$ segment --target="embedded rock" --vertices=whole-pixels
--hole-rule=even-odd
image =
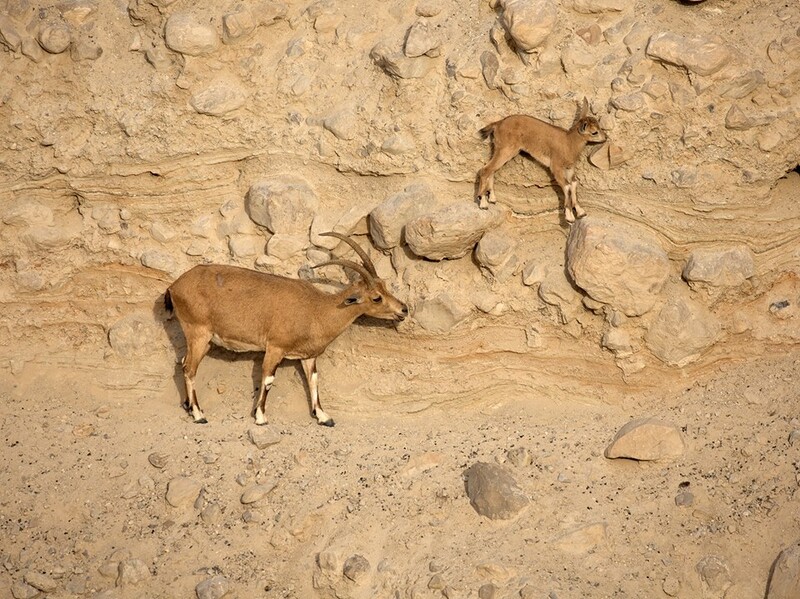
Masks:
[[[766,599],[792,599],[800,597],[800,541],[782,550],[773,565],[767,593]]]
[[[214,81],[206,87],[193,95],[190,100],[191,106],[199,113],[214,116],[222,116],[243,106],[247,98],[245,90],[235,81],[224,79]]]
[[[307,236],[319,203],[316,194],[307,182],[303,179],[286,175],[253,184],[247,193],[246,208],[251,219],[258,224],[264,226],[271,232]]]
[[[491,519],[509,519],[515,516],[528,505],[530,501],[511,474],[499,465],[482,462],[478,462],[465,471],[466,485],[467,494],[473,507],[478,513]]]
[[[154,341],[158,334],[152,317],[144,313],[135,313],[118,320],[110,327],[108,335],[109,343],[116,353],[125,358],[137,355],[141,355],[152,350]]]
[[[670,298],[663,306],[645,336],[645,342],[652,353],[661,360],[671,365],[683,366],[697,359],[701,353],[715,342],[721,329],[718,319],[710,313],[706,307],[690,299],[678,296]]]
[[[215,51],[220,43],[215,28],[201,23],[192,15],[185,13],[176,13],[169,17],[165,26],[165,42],[168,48],[182,54],[192,56],[199,56],[209,54]]]
[[[465,308],[458,303],[447,293],[442,293],[430,299],[423,300],[418,304],[414,314],[414,319],[425,329],[432,332],[439,333],[447,332],[469,315],[469,310]]]
[[[65,52],[69,47],[71,41],[71,37],[69,27],[63,23],[49,23],[40,30],[37,37],[39,44],[43,49],[52,54],[59,54]]]
[[[742,245],[728,248],[700,248],[692,251],[682,273],[683,278],[688,282],[702,282],[717,287],[736,286],[755,275],[755,266],[752,251],[746,246]]]
[[[183,477],[177,477],[169,481],[167,489],[166,499],[169,504],[174,507],[180,507],[193,504],[199,495],[202,488],[202,484],[194,479]]]
[[[556,4],[551,0],[499,0],[502,8],[502,23],[513,40],[516,47],[521,51],[530,53],[540,48],[553,31],[555,27],[558,15]]]
[[[679,429],[674,425],[652,418],[642,418],[628,423],[621,428],[605,451],[605,457],[610,459],[619,458],[628,458],[643,461],[652,461],[676,458],[683,454],[685,444]]]
[[[391,196],[372,210],[369,216],[369,233],[377,247],[387,249],[400,245],[403,241],[403,232],[406,225],[409,221],[428,213],[437,210],[441,205],[428,183],[423,181],[410,183],[404,190]]]
[[[670,32],[662,32],[653,35],[650,39],[646,49],[647,56],[662,62],[684,67],[699,75],[710,75],[716,73],[731,61],[732,53],[722,42],[711,38],[698,35],[692,36],[684,36]]]
[[[596,301],[607,304],[629,316],[637,316],[648,312],[654,305],[669,274],[669,260],[657,238],[645,229],[625,223],[585,216],[571,227],[567,248],[567,268],[575,283]]]
[[[432,260],[454,259],[467,255],[486,231],[498,226],[505,216],[505,209],[493,204],[488,210],[481,210],[476,204],[460,203],[448,206],[431,214],[427,214],[408,222],[405,228],[406,243],[416,255]]]

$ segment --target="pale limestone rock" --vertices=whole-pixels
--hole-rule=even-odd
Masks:
[[[50,593],[54,591],[58,588],[58,582],[51,577],[38,571],[31,570],[25,573],[24,578],[25,582],[35,588],[45,593]]]
[[[41,596],[39,590],[22,580],[16,580],[11,586],[11,594],[14,599],[34,599]]]
[[[765,83],[765,78],[762,72],[758,70],[752,70],[720,85],[716,92],[721,96],[729,98],[740,99],[745,97],[753,92]]]
[[[51,226],[54,222],[54,216],[50,208],[34,201],[29,201],[19,203],[8,210],[2,217],[3,223],[10,226],[22,227],[37,226]]]
[[[499,225],[505,216],[505,209],[497,205],[493,205],[487,210],[482,210],[473,203],[461,203],[448,206],[433,213],[424,215],[407,223],[405,229],[405,241],[414,254],[432,260],[452,259],[459,258],[469,253],[485,232]]]
[[[416,150],[416,146],[412,138],[402,133],[396,133],[387,138],[381,145],[381,150],[389,155],[397,156],[414,152]]]
[[[63,0],[57,4],[59,11],[66,21],[74,27],[79,27],[86,23],[88,20],[94,16],[98,9],[97,0]],[[171,4],[172,0],[159,0],[166,5]]]
[[[180,507],[192,505],[199,495],[202,488],[202,484],[196,480],[186,477],[176,477],[169,481],[166,494],[166,499],[169,504],[174,507]]]
[[[656,357],[670,365],[683,366],[695,360],[716,341],[721,329],[718,319],[709,312],[705,306],[687,298],[677,296],[669,299],[663,306],[645,336],[647,347]]]
[[[247,213],[254,222],[266,227],[271,233],[282,233],[307,236],[319,203],[316,193],[304,179],[288,175],[283,175],[278,177],[257,182],[250,187],[246,200]]]
[[[467,494],[474,509],[481,515],[493,520],[498,519],[506,520],[515,516],[528,505],[530,501],[511,474],[499,465],[482,462],[478,462],[465,471],[466,485]]]
[[[433,452],[426,452],[411,456],[406,464],[400,471],[400,475],[405,478],[413,478],[436,467],[444,462],[444,455]]]
[[[567,44],[562,51],[561,60],[564,70],[568,73],[572,74],[595,69],[597,66],[597,56],[586,44],[581,41],[574,41]]]
[[[260,426],[256,429],[250,429],[248,432],[248,436],[253,444],[260,450],[266,449],[268,447],[276,444],[281,441],[281,436],[278,431],[268,426]]]
[[[344,563],[342,572],[344,577],[354,582],[362,581],[367,575],[371,568],[369,561],[363,556],[357,554],[348,558]]]
[[[37,38],[40,45],[43,49],[52,54],[59,54],[64,52],[68,49],[71,42],[71,36],[69,28],[66,24],[58,22],[49,23],[42,27],[39,32]]]
[[[625,149],[611,142],[606,142],[601,145],[589,155],[589,162],[594,166],[603,170],[609,170],[617,167],[630,160],[633,156],[633,152]]]
[[[496,276],[502,271],[504,266],[510,261],[517,246],[513,238],[506,232],[502,232],[498,230],[491,230],[482,236],[475,249],[475,258],[480,266],[489,270],[492,274]]]
[[[174,258],[168,253],[158,250],[149,250],[142,253],[140,257],[140,261],[143,266],[156,270],[160,270],[167,273],[174,273],[177,268],[177,264]]]
[[[224,43],[229,44],[234,43],[244,38],[255,30],[258,24],[251,10],[244,7],[240,7],[236,12],[229,13],[223,16],[223,39]]]
[[[406,223],[418,217],[438,209],[441,205],[428,183],[423,181],[418,181],[410,184],[401,191],[391,196],[373,209],[369,216],[369,232],[376,246],[383,249],[388,249],[400,245],[403,241],[403,233]]]
[[[266,252],[269,255],[284,261],[302,252],[308,245],[308,239],[302,236],[277,233],[271,237],[267,243]]]
[[[499,60],[494,52],[487,50],[482,53],[480,58],[482,75],[486,84],[489,89],[496,89],[498,86],[498,82]]]
[[[647,230],[627,223],[588,216],[581,219],[571,227],[567,248],[567,268],[576,284],[595,300],[609,305],[629,316],[636,316],[646,313],[653,307],[669,274],[669,260],[658,240]]]
[[[633,347],[630,335],[627,331],[614,327],[610,327],[604,334],[601,341],[602,346],[611,351],[618,357],[625,357],[629,355],[633,352]]]
[[[407,57],[414,58],[426,55],[433,57],[438,56],[441,43],[440,39],[434,34],[433,30],[426,21],[418,21],[409,28],[406,37],[404,47],[404,52]]]
[[[231,256],[238,258],[254,257],[263,253],[264,247],[264,238],[258,235],[242,233],[235,233],[228,236],[228,246]]]
[[[101,47],[94,42],[80,38],[78,38],[71,43],[69,47],[71,60],[78,62],[89,60],[96,60],[102,56],[103,50]]]
[[[730,62],[732,58],[732,53],[721,41],[700,35],[692,36],[684,36],[670,32],[662,32],[653,35],[649,41],[646,51],[648,57],[671,64],[682,66],[699,75],[710,75],[716,73]]]
[[[800,596],[800,541],[782,550],[775,561],[772,570],[766,599],[795,599]]]
[[[676,458],[683,454],[685,447],[685,443],[680,431],[675,425],[653,418],[642,418],[629,422],[621,428],[605,451],[605,457],[610,459],[621,458],[628,458],[643,461],[653,461]]]
[[[218,575],[200,582],[196,585],[195,592],[198,599],[221,599],[227,595],[230,591],[230,583],[224,576]]]
[[[594,14],[606,12],[620,12],[630,7],[631,3],[627,0],[573,0],[572,4],[572,8],[577,12],[585,14]]]
[[[110,327],[108,335],[109,344],[116,353],[125,358],[143,354],[151,351],[158,332],[152,316],[145,313],[135,313],[119,319]]]
[[[747,130],[752,128],[766,125],[774,121],[776,117],[775,115],[767,114],[745,113],[739,105],[733,104],[726,115],[725,122],[726,128],[733,130]]]
[[[176,13],[168,18],[165,27],[165,42],[168,48],[185,55],[198,56],[209,54],[215,51],[220,43],[217,33],[213,27],[199,22],[193,15],[186,13]]]
[[[693,250],[683,270],[682,276],[688,282],[702,282],[717,287],[736,286],[755,275],[755,267],[753,253],[747,246],[741,245],[727,248],[701,248]]]
[[[393,48],[385,42],[381,42],[372,48],[370,54],[370,58],[383,70],[390,76],[402,79],[416,79],[425,77],[434,65],[434,61],[431,57],[423,56],[416,58],[410,58],[404,55],[402,51]]]
[[[417,15],[425,17],[434,17],[441,13],[442,9],[441,2],[438,0],[420,0],[417,5],[415,11]]]
[[[190,100],[191,106],[199,113],[214,116],[223,116],[243,106],[247,99],[247,94],[243,87],[235,80],[228,78],[221,78],[213,81],[207,86],[193,94]]]
[[[563,552],[573,555],[580,555],[585,554],[599,547],[606,545],[608,541],[607,532],[608,525],[604,522],[598,522],[585,525],[564,534],[554,541],[555,546]]]
[[[732,586],[733,582],[731,577],[730,568],[724,559],[713,555],[702,558],[696,566],[696,570],[699,575],[704,588],[702,596],[725,597],[727,590]]]
[[[248,487],[242,494],[240,498],[240,502],[246,505],[258,502],[263,499],[277,487],[277,481],[273,479],[266,482]]]
[[[414,314],[414,318],[419,324],[423,328],[431,332],[438,333],[447,332],[469,315],[469,311],[459,304],[448,293],[443,293],[429,299],[425,299],[418,303]]]
[[[521,51],[530,53],[541,47],[554,30],[557,22],[558,12],[556,4],[551,0],[500,0],[499,4],[502,8],[502,22],[512,39],[516,47]]]
[[[336,111],[323,119],[323,127],[339,139],[346,141],[352,140],[356,137],[358,124],[358,120],[356,116],[354,107],[349,106]]]
[[[541,281],[538,292],[540,298],[546,303],[557,307],[561,315],[561,319],[563,323],[571,322],[582,310],[582,296],[573,286],[565,275],[563,269],[555,267],[548,267]]]
[[[121,587],[132,585],[136,585],[149,579],[152,575],[147,565],[141,559],[131,558],[119,562],[116,586]]]
[[[22,43],[22,37],[12,20],[3,14],[0,14],[0,44],[4,45],[10,50],[15,52],[20,50]]]
[[[634,112],[640,109],[644,106],[644,100],[641,93],[637,92],[632,92],[634,93],[625,94],[611,98],[611,104],[616,108],[628,112]]]

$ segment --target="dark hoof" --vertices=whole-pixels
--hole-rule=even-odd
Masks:
[[[206,418],[203,418],[199,420],[194,420],[195,424],[207,424],[208,422]]]
[[[317,423],[321,425],[321,426],[332,427],[336,424],[335,423],[333,419],[329,419],[329,420],[322,422]]]
[[[265,426],[269,424],[270,423],[266,421],[260,423],[256,422],[254,423],[258,426]]]

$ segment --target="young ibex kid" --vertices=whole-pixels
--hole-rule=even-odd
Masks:
[[[549,169],[564,194],[564,214],[566,221],[570,223],[586,214],[577,201],[576,193],[575,166],[587,143],[600,143],[607,139],[596,119],[588,115],[588,101],[584,98],[579,115],[573,125],[567,130],[526,115],[513,115],[488,125],[479,131],[486,138],[491,136],[493,140],[493,150],[491,159],[478,173],[478,197],[480,208],[488,209],[488,202],[495,202],[493,186],[495,172],[520,152],[526,153]]]
[[[180,276],[165,292],[165,307],[176,315],[186,338],[187,350],[182,361],[186,392],[184,407],[198,424],[207,422],[198,402],[195,386],[197,367],[213,343],[234,351],[263,351],[262,380],[255,411],[255,424],[266,424],[265,408],[267,395],[274,380],[277,367],[285,359],[300,359],[309,389],[312,414],[321,425],[333,426],[334,422],[321,408],[318,393],[317,357],[358,317],[364,315],[401,322],[408,314],[408,308],[388,291],[366,252],[352,240],[337,233],[329,232],[322,235],[337,237],[351,246],[361,258],[363,265],[341,259],[328,261],[314,268],[334,264],[353,269],[361,278],[337,293],[329,294],[321,291],[308,282],[227,265],[198,265]]]

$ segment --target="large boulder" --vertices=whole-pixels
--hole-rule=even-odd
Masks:
[[[442,205],[434,194],[429,184],[423,181],[418,181],[410,184],[401,191],[392,195],[372,210],[369,216],[369,233],[378,248],[387,249],[400,245],[403,241],[403,230],[409,221],[436,210]]]
[[[165,26],[165,44],[172,50],[185,55],[194,56],[206,55],[216,50],[220,41],[215,28],[200,22],[192,15],[185,13],[177,13],[169,17]]]
[[[685,448],[685,443],[680,431],[677,426],[652,418],[643,418],[628,422],[627,424],[620,428],[610,445],[605,449],[605,457],[610,459],[619,458],[626,458],[644,461],[653,461],[676,458],[682,454]]]
[[[531,502],[508,471],[499,465],[483,462],[477,462],[465,471],[466,485],[467,494],[473,507],[478,513],[491,519],[509,519],[515,516]]]
[[[518,49],[525,52],[533,52],[542,46],[555,28],[558,15],[556,4],[551,0],[501,0],[500,5],[502,9],[502,22]]]
[[[715,287],[735,286],[739,285],[755,274],[755,268],[753,254],[747,246],[742,245],[728,248],[699,248],[692,252],[683,270],[683,278],[688,282],[703,282]]]
[[[773,566],[768,588],[767,599],[794,599],[800,596],[800,542],[797,542],[781,551]]]
[[[307,236],[319,203],[316,194],[309,184],[303,179],[291,176],[283,176],[254,183],[249,189],[246,200],[246,208],[251,220],[265,227],[272,233],[283,233],[293,235]]]
[[[645,336],[645,342],[652,353],[661,360],[671,365],[683,366],[697,359],[701,353],[716,341],[721,329],[718,319],[704,306],[686,297],[676,296],[666,302]]]
[[[663,32],[652,35],[646,49],[647,56],[662,62],[684,67],[699,75],[710,75],[717,72],[729,63],[732,57],[731,51],[719,40],[699,35],[685,36],[670,32]]]
[[[639,316],[649,311],[654,305],[669,274],[669,261],[666,253],[655,236],[645,229],[627,223],[592,217],[585,217],[573,225],[570,231],[567,248],[567,268],[575,283],[596,301],[607,304],[629,316]]]
[[[475,203],[460,203],[448,206],[431,214],[427,214],[408,222],[405,228],[406,243],[414,254],[432,260],[453,259],[462,257],[470,252],[486,231],[494,228],[504,219],[505,209],[495,204],[487,210],[481,210]]]

